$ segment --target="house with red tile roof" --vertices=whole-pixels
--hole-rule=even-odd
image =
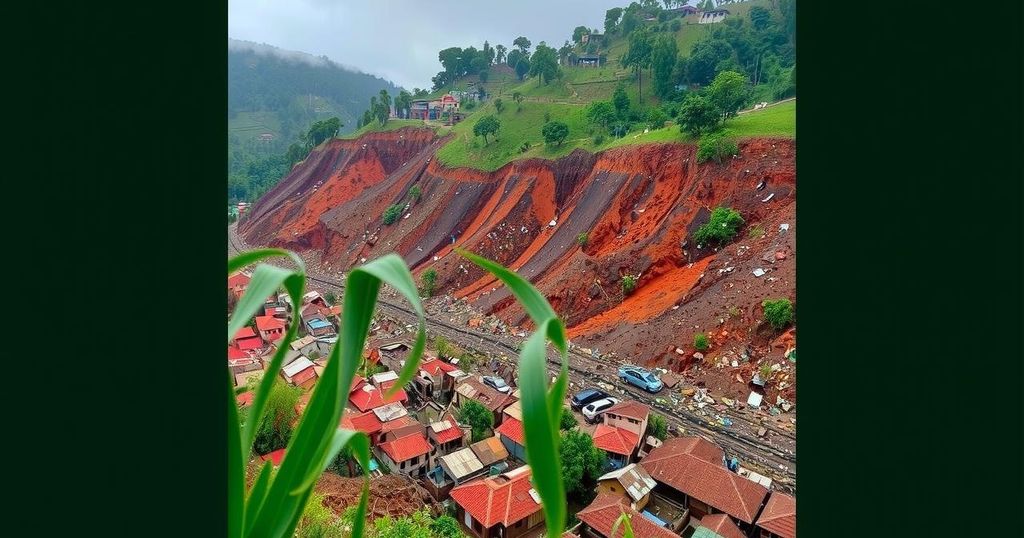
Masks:
[[[340,426],[345,429],[359,431],[364,433],[369,437],[371,446],[376,446],[382,431],[382,424],[373,412],[355,413],[345,412],[340,422]]]
[[[254,394],[252,391],[247,391],[236,395],[236,399],[237,405],[241,408],[247,407],[252,405]]]
[[[250,358],[249,354],[244,351],[233,345],[228,345],[228,361]]]
[[[699,538],[747,538],[743,532],[733,521],[727,514],[715,514],[703,517],[693,536]]]
[[[260,456],[261,460],[266,461],[271,461],[273,466],[280,466],[284,458],[286,449],[282,448]]]
[[[528,465],[496,476],[483,478],[455,487],[449,493],[457,508],[456,517],[464,527],[464,532],[479,538],[514,538],[527,534],[535,535],[544,526],[544,517],[539,495],[530,481],[532,471]]]
[[[745,534],[749,533],[768,496],[768,490],[764,486],[730,471],[724,466],[724,452],[714,444],[699,437],[679,437],[668,439],[639,462],[657,483],[655,494],[687,508],[691,516],[699,519],[712,514],[727,514]]]
[[[630,506],[626,499],[620,496],[611,494],[599,494],[590,505],[577,513],[577,517],[581,522],[579,533],[580,537],[597,538],[624,538],[625,527],[620,525],[613,536],[612,530],[620,516],[624,513],[629,517],[634,536],[648,538],[680,538],[670,530],[655,523]]]
[[[262,339],[268,343],[278,340],[282,337],[285,329],[285,325],[284,321],[275,317],[267,316],[255,316],[256,327]]]
[[[384,397],[385,388],[378,388],[377,386],[367,383],[361,378],[356,380],[349,394],[349,402],[362,413],[395,402],[404,402],[408,400],[408,396],[403,389],[397,390],[394,394],[387,398]]]
[[[639,436],[633,432],[625,429],[604,424],[599,424],[593,433],[593,440],[595,447],[605,452],[610,463],[617,468],[621,468],[631,463],[639,443]]]
[[[315,383],[318,376],[315,369],[315,365],[307,357],[302,356],[282,367],[281,374],[287,382],[295,386],[306,388],[312,387]]]
[[[429,439],[435,448],[438,454],[443,455],[466,447],[465,438],[466,431],[461,427],[453,415],[448,413],[439,420],[429,424],[426,430]]]
[[[422,433],[415,433],[402,437],[382,442],[373,449],[379,460],[393,472],[404,474],[417,478],[425,474],[430,467],[430,455],[432,448]]]
[[[634,433],[638,441],[637,446],[639,446],[639,439],[643,438],[646,432],[650,410],[649,406],[632,400],[626,400],[614,405],[606,410],[602,416],[603,422],[606,426],[619,428]]]
[[[233,294],[236,298],[241,297],[249,283],[251,279],[249,275],[243,272],[237,272],[227,277],[227,285],[228,291]]]
[[[639,464],[634,463],[620,469],[605,474],[598,478],[596,491],[598,495],[613,495],[621,497],[635,510],[643,510],[650,500],[652,492],[657,483]]]
[[[756,523],[759,538],[796,538],[796,500],[792,496],[773,491],[770,496]]]
[[[501,424],[494,432],[510,455],[521,461],[526,462],[525,441],[525,436],[522,422],[505,413]]]

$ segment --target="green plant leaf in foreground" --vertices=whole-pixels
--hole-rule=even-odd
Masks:
[[[421,316],[421,326],[414,352],[406,363],[411,363],[412,372],[416,371],[425,339],[425,326],[419,301],[411,275],[398,256],[388,255],[350,272],[346,281],[341,333],[286,450],[285,457],[266,493],[260,502],[246,507],[246,513],[254,512],[252,527],[245,535],[281,538],[291,536],[301,516],[301,512],[317,479],[329,462],[346,444],[350,444],[364,471],[364,488],[353,530],[353,536],[361,536],[368,492],[369,442],[364,434],[338,429],[346,398],[362,356],[362,352],[379,291],[382,282],[390,284],[407,296]],[[287,335],[279,343],[280,349],[287,349],[298,323],[293,323]],[[277,275],[274,271],[260,271],[259,266],[248,286],[252,288],[258,274]],[[291,296],[296,290],[301,298],[302,289],[292,290],[288,276],[283,280]],[[267,370],[264,380],[271,376],[271,369]],[[271,365],[279,362],[276,353]],[[411,287],[413,294],[405,293]]]
[[[622,538],[634,538],[634,533],[632,529],[629,516],[624,511],[615,522],[612,528],[610,536],[615,538],[616,532],[620,524],[624,525],[624,529]]]
[[[556,536],[562,533],[566,519],[566,499],[559,453],[559,426],[568,375],[567,356],[567,341],[564,326],[541,293],[526,280],[501,265],[461,249],[455,249],[458,253],[494,275],[504,283],[522,304],[536,326],[536,330],[523,345],[520,356],[520,387],[522,400],[527,460],[532,469],[533,483],[541,497],[549,536]],[[550,340],[561,354],[561,370],[551,390],[547,390],[548,381],[546,340]]]

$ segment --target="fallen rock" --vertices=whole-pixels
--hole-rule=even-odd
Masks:
[[[760,437],[765,437],[767,433],[767,428],[763,427],[762,427],[758,429],[757,434]]]

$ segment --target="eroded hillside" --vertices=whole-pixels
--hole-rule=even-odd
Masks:
[[[568,323],[570,336],[577,344],[614,352],[623,358],[672,366],[692,356],[693,333],[706,331],[719,348],[768,347],[774,335],[757,327],[763,298],[795,297],[795,141],[788,139],[752,139],[739,143],[740,155],[725,162],[696,164],[695,145],[653,144],[615,148],[595,155],[580,150],[554,161],[535,159],[515,161],[493,172],[447,168],[432,158],[441,141],[430,129],[407,128],[368,135],[356,140],[334,140],[317,149],[261,200],[239,226],[250,245],[270,245],[321,253],[321,264],[335,272],[395,250],[405,258],[417,277],[428,268],[436,269],[439,293],[448,293],[516,325],[529,325],[526,317],[504,287],[452,251],[456,245],[498,261],[531,279]],[[717,251],[686,241],[719,204],[738,209],[746,223],[736,241]],[[639,276],[636,290],[625,298],[619,282],[624,274]],[[381,217],[393,203],[405,207],[394,224],[384,225]],[[416,185],[422,193],[416,202],[409,192]],[[767,271],[755,277],[753,269]]]

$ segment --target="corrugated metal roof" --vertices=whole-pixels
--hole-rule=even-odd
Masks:
[[[379,385],[385,382],[395,380],[399,378],[398,373],[393,371],[387,371],[374,374],[370,377],[375,385]]]
[[[400,418],[408,415],[406,408],[399,403],[395,402],[372,409],[373,413],[383,422],[386,422]]]
[[[292,377],[305,369],[313,366],[313,364],[306,356],[299,356],[297,359],[282,368],[282,370],[287,377]]]
[[[450,475],[457,479],[470,475],[483,469],[483,465],[471,448],[463,448],[440,458]]]
[[[430,426],[433,432],[438,433],[446,430],[451,428],[452,426],[451,422],[447,420],[443,420],[445,421],[434,422],[430,424]]]

